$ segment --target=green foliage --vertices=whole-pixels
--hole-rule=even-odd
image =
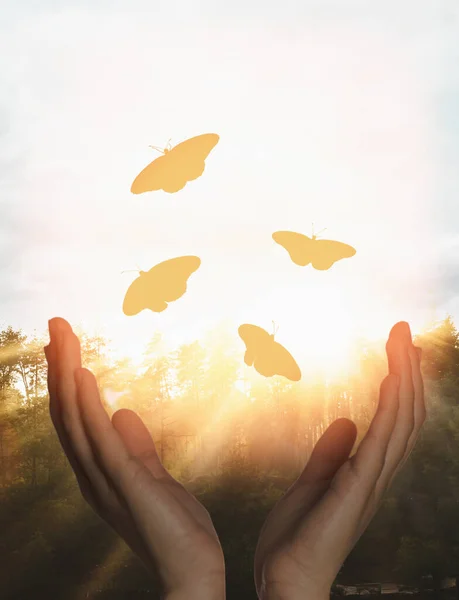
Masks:
[[[447,378],[457,383],[459,375],[459,335],[453,322],[449,315],[445,320],[429,331],[417,337],[415,343],[421,347],[423,351],[423,370],[427,379],[436,381],[442,379]]]

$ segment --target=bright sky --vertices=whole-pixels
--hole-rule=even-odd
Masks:
[[[277,2],[171,1],[96,2],[1,0],[0,13],[0,323],[42,333],[49,318],[57,315],[107,335],[122,354],[137,356],[156,328],[178,343],[191,340],[222,320],[230,320],[235,327],[247,321],[271,330],[272,319],[280,326],[276,339],[290,350],[301,365],[314,353],[343,353],[352,335],[385,336],[397,320],[408,320],[415,331],[435,314],[441,318],[448,310],[459,323],[459,169],[459,70],[459,9],[455,0],[391,0],[382,2],[306,0]],[[128,191],[136,174],[157,155],[148,145],[165,146],[208,131],[220,134],[220,141],[207,159],[204,175],[176,194],[157,192],[135,196]],[[120,274],[123,269],[148,269],[160,261],[186,254],[199,255],[203,265],[190,279],[187,294],[160,314],[146,312],[127,318],[121,311],[123,296],[136,273]],[[322,236],[352,244],[358,253],[324,272],[296,266],[270,236],[276,230],[289,229],[310,235],[312,221],[316,229],[327,228]]]

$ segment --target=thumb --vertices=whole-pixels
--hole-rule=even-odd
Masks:
[[[344,463],[348,460],[356,439],[357,433],[357,429],[355,425],[351,420],[344,418],[339,418],[330,425],[321,437],[315,446],[307,464],[298,481],[310,483],[331,480]]]
[[[147,428],[140,417],[134,411],[127,409],[121,409],[112,414],[112,424],[122,439],[129,454],[143,463],[155,477],[163,476],[167,472],[162,465],[153,440]]]

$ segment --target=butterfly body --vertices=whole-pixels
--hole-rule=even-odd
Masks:
[[[205,168],[205,160],[219,140],[219,136],[215,134],[203,134],[186,140],[171,148],[165,148],[161,150],[163,155],[155,159],[140,172],[132,184],[131,189],[132,194],[139,194],[151,191],[162,190],[169,193],[174,193],[182,189],[188,182],[196,179],[201,176]]]
[[[296,362],[292,356],[282,345],[275,341],[274,335],[270,334],[265,330],[257,326],[249,324],[244,324],[239,327],[238,332],[246,347],[246,351],[244,357],[244,361],[247,366],[253,366],[258,373],[266,377],[270,377],[276,375],[281,375],[293,381],[299,381],[301,378],[301,372]]]
[[[131,284],[126,293],[123,304],[123,313],[128,316],[133,316],[145,309],[149,309],[155,312],[162,312],[168,307],[168,303],[177,300],[186,293],[188,278],[199,268],[201,261],[197,256],[183,256],[164,261],[156,265],[148,271],[140,271],[138,276]]]
[[[328,270],[337,261],[345,258],[349,258],[355,255],[356,251],[352,246],[337,241],[322,239],[318,239],[314,234],[311,238],[303,234],[289,231],[279,231],[272,234],[273,240],[286,249],[289,254],[292,261],[299,266],[306,266],[310,264],[317,270]]]

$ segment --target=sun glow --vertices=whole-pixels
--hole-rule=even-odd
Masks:
[[[111,410],[115,411],[118,407],[118,402],[119,398],[123,396],[125,392],[116,392],[109,388],[105,388],[103,392],[103,398],[106,403],[110,408]]]
[[[425,287],[429,264],[427,255],[419,272],[420,248],[429,248],[434,155],[421,82],[404,47],[346,25],[342,30],[314,29],[288,38],[279,30],[273,47],[271,35],[259,30],[247,43],[238,38],[234,63],[222,64],[227,30],[214,29],[215,58],[207,65],[208,31],[182,40],[196,69],[187,71],[181,50],[159,31],[154,46],[162,47],[166,62],[150,65],[150,31],[133,24],[134,41],[119,47],[119,31],[126,27],[125,18],[114,21],[104,33],[116,70],[99,55],[100,29],[96,27],[80,49],[78,39],[61,51],[77,62],[59,105],[43,100],[34,139],[41,141],[30,148],[31,173],[21,189],[24,201],[18,203],[22,237],[28,240],[18,287],[27,285],[27,294],[19,295],[9,319],[19,314],[25,330],[43,326],[50,316],[60,315],[89,332],[100,328],[111,342],[114,353],[141,365],[145,346],[157,330],[163,332],[170,350],[202,338],[222,319],[231,319],[233,340],[239,344],[241,365],[245,350],[236,333],[240,324],[252,323],[272,332],[272,321],[278,329],[276,339],[293,355],[304,374],[317,366],[332,373],[346,368],[352,358],[352,342],[359,337],[384,339],[397,320],[414,321],[416,285]],[[149,145],[172,137],[175,144],[196,134],[216,130],[222,139],[206,161],[206,173],[172,198],[160,191],[133,198],[128,188],[138,170],[153,159]],[[145,311],[131,318],[122,313],[123,298],[136,275],[120,275],[138,265],[144,271],[163,261],[192,253],[202,258],[202,266],[191,276],[186,294],[160,313]],[[286,251],[272,240],[272,232],[291,229],[311,236],[311,221],[323,237],[353,245],[357,254],[322,272],[292,264]],[[50,89],[61,70],[60,61],[32,64],[35,77],[21,77]],[[186,100],[190,113],[183,112],[183,78],[169,76],[174,72],[192,73],[197,90]],[[232,106],[237,99],[244,89],[244,111],[235,120],[220,107]],[[170,90],[175,101],[156,99],[152,110],[151,97],[158,86]],[[124,94],[127,81],[142,82],[136,90],[137,109],[132,113],[132,96]],[[62,18],[58,30],[74,36],[74,18]],[[250,140],[250,160],[240,160],[241,140]],[[64,146],[69,170],[56,170]],[[43,39],[52,38],[56,29],[51,23],[40,32]],[[68,138],[79,140],[83,129],[92,141],[68,145]],[[95,85],[98,94],[80,95],[72,92]],[[45,214],[48,235],[37,237]],[[251,47],[264,47],[263,64]],[[399,291],[400,282],[412,286],[410,294]],[[60,189],[66,189],[66,203],[62,204]],[[107,75],[99,86],[101,69]],[[26,56],[35,56],[33,45]],[[87,243],[81,247],[81,231]]]

